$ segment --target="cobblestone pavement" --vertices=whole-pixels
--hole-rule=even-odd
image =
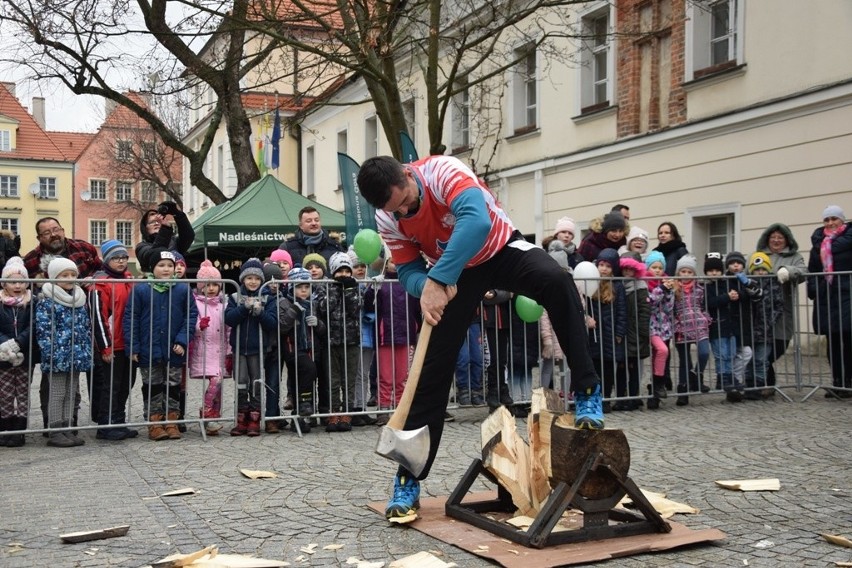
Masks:
[[[47,448],[41,435],[29,435],[25,448],[0,448],[0,565],[7,567],[141,566],[174,552],[189,552],[214,543],[223,551],[287,560],[295,566],[341,566],[352,556],[375,561],[389,561],[423,550],[441,550],[444,559],[467,568],[494,564],[405,527],[392,526],[366,508],[366,502],[386,499],[394,466],[375,454],[376,427],[357,428],[351,433],[329,434],[315,430],[301,439],[291,432],[251,439],[224,437],[202,440],[196,425],[180,441],[150,442],[144,436],[125,442],[99,441],[91,431],[85,433],[86,446],[71,449]],[[692,528],[716,527],[729,535],[719,543],[615,560],[610,566],[827,566],[852,559],[852,550],[828,544],[817,535],[822,532],[852,536],[852,448],[852,401],[825,400],[820,393],[805,403],[777,400],[733,405],[722,402],[719,394],[693,398],[690,407],[676,408],[671,397],[661,410],[609,414],[607,426],[625,430],[632,449],[631,477],[643,488],[666,492],[671,498],[699,508],[700,514],[674,518]],[[486,409],[458,409],[456,421],[446,426],[441,452],[422,490],[429,495],[448,495],[478,451],[478,429]],[[58,534],[124,524],[132,525],[127,537],[76,544],[61,544]],[[742,493],[716,488],[714,479],[780,477],[781,491]],[[237,468],[272,470],[281,473],[278,479],[250,480],[241,476]],[[199,490],[196,495],[167,498],[155,496],[185,486]],[[300,547],[317,542],[317,552],[296,563]],[[346,545],[337,551],[321,550],[327,544]],[[482,481],[473,490],[486,489]]]

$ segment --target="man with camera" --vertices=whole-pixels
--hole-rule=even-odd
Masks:
[[[165,249],[186,255],[195,235],[190,221],[174,202],[165,202],[160,204],[156,210],[149,210],[144,213],[140,223],[142,238],[135,248],[136,257],[139,263],[140,270],[145,273],[150,272],[158,260],[160,250]],[[172,225],[176,224],[177,235]]]

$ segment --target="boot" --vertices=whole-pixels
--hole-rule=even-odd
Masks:
[[[701,376],[694,370],[690,370],[688,374],[688,388],[690,392],[704,392],[702,389],[703,384],[703,380]]]
[[[164,417],[162,414],[153,414],[148,418],[152,424],[148,426],[148,431],[149,439],[155,441],[160,441],[168,439],[169,436],[162,424]]]
[[[676,406],[685,406],[689,404],[689,397],[685,395],[680,395],[677,397]],[[677,389],[677,393],[683,393],[688,392],[688,387],[684,384],[678,384]]]
[[[654,375],[652,378],[653,392],[654,396],[658,399],[663,399],[667,398],[666,380],[664,376],[658,376]]]
[[[167,423],[164,427],[169,439],[181,439],[181,433],[179,429],[177,424],[173,423]],[[180,420],[180,415],[178,411],[169,411],[167,417],[169,421]]]
[[[11,437],[3,433],[11,429],[11,418],[0,418],[0,447],[7,447]]]
[[[248,421],[246,427],[246,434],[250,437],[255,437],[260,435],[260,411],[253,410],[248,412]]]
[[[313,400],[312,393],[303,393],[299,396],[298,413],[300,416],[305,417],[309,416],[313,414]]]
[[[351,431],[352,427],[352,417],[349,415],[341,415],[339,418],[337,429],[338,432],[344,432]]]
[[[279,424],[277,420],[267,420],[265,424],[265,432],[269,434],[276,434],[280,432]]]
[[[209,436],[218,436],[222,426],[215,422],[205,422],[205,433]],[[211,408],[202,408],[199,412],[200,418],[220,418],[219,412]]]
[[[15,431],[19,431],[19,433],[14,433],[8,438],[7,447],[21,447],[25,445],[25,435],[21,432],[27,429],[27,417],[12,417],[10,420],[11,426],[11,430]]]
[[[658,409],[660,405],[660,401],[655,394],[653,387],[650,383],[647,387],[649,395],[650,396],[647,401],[647,408],[650,410],[654,410]]]
[[[50,432],[47,444],[49,446],[66,448],[76,446],[76,442],[70,437],[66,436],[66,432]],[[62,428],[68,426],[68,422],[57,422],[49,424],[51,428]]]
[[[235,426],[230,430],[230,436],[241,436],[247,434],[247,419],[248,411],[244,410],[239,410],[237,414]]]
[[[704,374],[702,373],[698,373],[697,376],[698,377],[699,389],[701,393],[708,393],[712,390],[709,386],[705,384],[704,379]]]

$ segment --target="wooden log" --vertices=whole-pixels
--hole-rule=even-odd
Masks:
[[[557,393],[551,389],[537,388],[532,392],[531,407],[527,422],[530,450],[530,476],[531,488],[530,492],[533,509],[538,512],[550,496],[551,488],[549,483],[550,461],[550,429],[554,420],[561,414],[560,407],[562,403]]]
[[[481,426],[482,440],[482,458],[483,466],[494,475],[502,487],[508,491],[519,514],[535,514],[532,502],[530,475],[530,454],[528,444],[517,434],[515,419],[503,405],[487,417]]]
[[[582,430],[574,428],[572,418],[568,415],[562,415],[554,421],[550,430],[550,485],[555,488],[561,481],[571,485],[576,479],[590,455],[603,454],[605,463],[624,480],[627,476],[630,463],[630,452],[629,445],[623,431],[614,429],[596,430]],[[588,499],[603,499],[611,497],[621,490],[620,486],[606,471],[598,470],[590,473],[578,491],[579,495]]]

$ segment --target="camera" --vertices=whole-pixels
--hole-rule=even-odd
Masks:
[[[174,215],[176,211],[176,207],[174,203],[168,202],[164,202],[159,204],[157,208],[158,213],[163,216],[170,215]]]

